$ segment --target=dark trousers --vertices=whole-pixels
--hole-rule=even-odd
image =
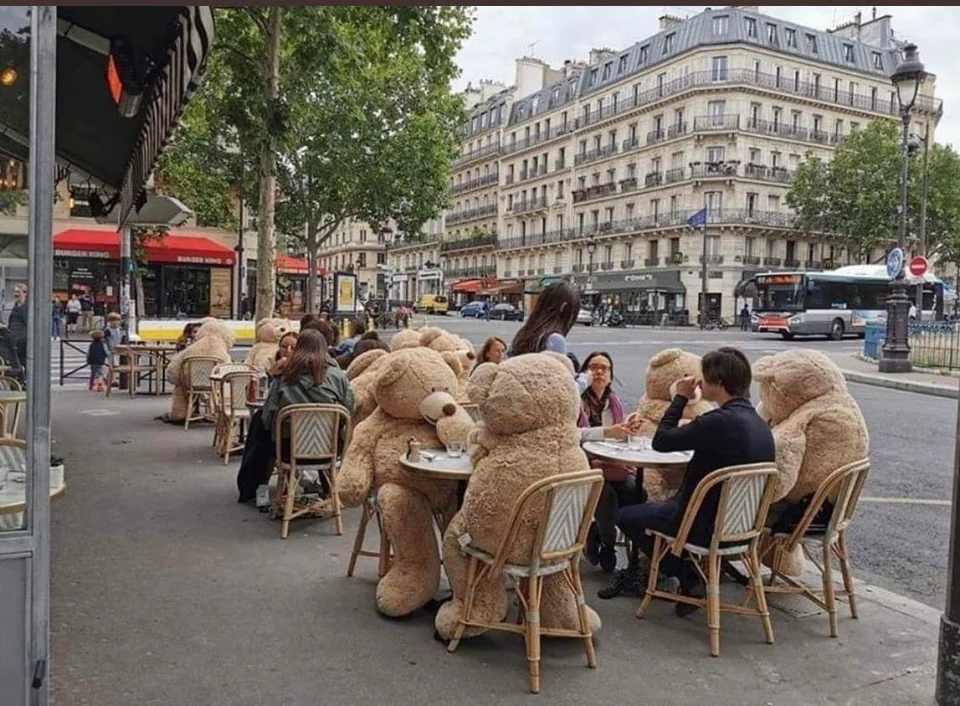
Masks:
[[[632,505],[620,509],[617,515],[616,524],[632,542],[635,548],[648,556],[652,556],[654,545],[654,537],[646,535],[646,529],[672,534],[676,533],[682,514],[682,509],[672,502],[648,503]],[[661,560],[660,569],[662,574],[679,578],[685,574],[684,560],[669,553]]]
[[[639,503],[644,501],[642,483],[638,485],[636,476],[632,475],[623,481],[605,481],[595,513],[595,521],[598,534],[601,544],[611,546],[615,545],[617,534],[617,513],[620,508]]]

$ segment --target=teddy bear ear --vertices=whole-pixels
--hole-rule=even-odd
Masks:
[[[649,363],[649,368],[656,368],[670,363],[678,359],[683,353],[682,349],[676,348],[669,348],[661,351],[650,358]]]
[[[409,368],[411,357],[406,355],[391,355],[389,358],[385,359],[377,378],[376,387],[391,385],[401,378]]]
[[[433,327],[426,327],[420,330],[420,345],[425,346],[429,346],[432,342],[438,338],[444,333],[441,329]]]
[[[467,395],[471,402],[475,404],[482,404],[488,396],[492,387],[498,371],[498,365],[494,363],[483,363],[474,369],[470,376],[467,389]]]
[[[770,355],[759,358],[752,366],[752,372],[754,379],[758,382],[768,382],[773,380],[775,376],[776,363],[775,356]]]
[[[463,372],[463,367],[457,354],[453,352],[443,352],[441,355],[446,364],[451,368],[455,375],[459,377]]]
[[[354,359],[347,368],[346,373],[348,380],[352,380],[366,371],[379,359],[389,354],[389,352],[381,349],[375,349],[366,352]]]

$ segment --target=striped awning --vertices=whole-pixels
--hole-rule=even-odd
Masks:
[[[145,199],[144,187],[158,158],[170,140],[186,106],[199,83],[214,36],[214,22],[212,6],[187,6],[182,8],[180,32],[168,51],[168,62],[155,86],[149,102],[146,106],[147,113],[136,148],[127,167],[121,190],[119,221],[121,229],[131,211],[142,206]]]

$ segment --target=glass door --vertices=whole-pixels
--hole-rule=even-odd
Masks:
[[[53,288],[52,213],[55,172],[54,144],[56,45],[56,7],[5,7],[0,18],[0,109],[7,131],[4,137],[29,144],[29,245],[27,277],[9,281],[13,302],[0,337],[5,356],[3,374],[14,375],[21,390],[3,391],[0,401],[7,433],[0,441],[0,550],[0,704],[12,706],[44,706],[48,703],[49,661],[49,510],[51,493],[57,493],[61,478],[53,484],[50,463],[50,304]],[[26,407],[24,422],[15,425],[16,409]]]

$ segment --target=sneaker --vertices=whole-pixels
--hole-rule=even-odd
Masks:
[[[626,593],[639,597],[644,593],[646,585],[646,576],[642,574],[638,568],[634,567],[628,567],[627,569],[619,570],[614,574],[614,578],[610,585],[605,588],[599,590],[597,594],[599,598],[604,600],[611,599],[620,595]]]
[[[591,524],[584,548],[584,556],[591,565],[596,566],[600,563],[600,546],[599,535],[595,524]]]
[[[613,545],[604,545],[606,544],[600,546],[599,555],[599,564],[603,572],[608,573],[615,571],[617,564],[617,558],[616,547]]]

